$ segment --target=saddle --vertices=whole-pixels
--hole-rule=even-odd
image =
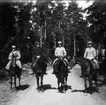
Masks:
[[[67,62],[63,59],[61,59],[64,63],[65,65],[66,66],[67,66]],[[59,59],[57,59],[54,64],[55,66],[57,63],[57,62]]]

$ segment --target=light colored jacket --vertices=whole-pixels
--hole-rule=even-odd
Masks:
[[[59,56],[63,57],[67,55],[66,51],[64,47],[57,47],[55,50],[55,56]]]
[[[87,48],[85,49],[84,58],[91,59],[89,60],[96,58],[96,52],[95,48],[91,47],[92,48]]]
[[[13,56],[16,56],[16,60],[18,60],[22,57],[21,56],[20,52],[16,50],[17,51],[14,51],[10,52],[8,59],[11,60]]]

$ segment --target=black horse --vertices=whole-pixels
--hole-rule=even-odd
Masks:
[[[37,83],[37,87],[38,91],[43,91],[43,77],[45,74],[44,70],[45,72],[47,68],[47,63],[51,62],[50,61],[50,59],[48,55],[47,54],[43,54],[39,56],[38,55],[36,60],[35,58],[35,61],[33,65],[32,66],[32,70],[36,77]]]
[[[92,81],[94,80],[95,81],[96,91],[98,91],[97,78],[97,71],[94,67],[91,61],[85,58],[81,57],[75,57],[71,60],[70,64],[71,70],[74,65],[75,67],[75,64],[79,64],[81,67],[82,72],[81,70],[82,74],[83,79],[84,77],[85,89],[84,93],[87,93],[87,78],[89,81],[89,87],[91,88],[91,92],[89,93],[93,94],[93,85]]]
[[[19,83],[19,87],[20,85],[21,75],[22,69],[20,69],[18,65],[16,63],[16,57],[13,57],[11,61],[9,72],[10,72],[11,84],[11,88],[12,90],[13,77],[14,79],[14,83],[16,89],[16,80],[18,77]]]
[[[57,71],[55,74],[57,78],[58,82],[58,91],[63,92],[65,92],[67,88],[67,82],[68,72],[67,65],[63,58],[59,57],[57,61],[54,63],[53,68],[54,69]]]

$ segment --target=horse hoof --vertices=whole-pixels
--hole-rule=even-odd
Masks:
[[[63,89],[63,93],[66,93],[65,89],[64,91]]]
[[[87,93],[84,93],[84,96],[87,96]]]
[[[93,93],[90,95],[93,96]]]
[[[36,89],[38,90],[39,93],[40,91],[40,89]]]
[[[96,88],[96,92],[99,92],[99,90],[100,89]]]
[[[44,90],[45,89],[41,88],[41,91],[44,92]]]

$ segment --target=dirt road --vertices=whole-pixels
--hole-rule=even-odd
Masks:
[[[38,92],[36,89],[36,84],[35,77],[31,76],[29,80],[27,80],[29,77],[26,80],[26,82],[24,82],[23,87],[25,88],[26,84],[29,86],[27,89],[20,89],[15,97],[12,98],[9,104],[12,105],[106,105],[106,87],[101,85],[101,82],[98,81],[99,87],[99,93],[95,92],[94,93],[92,96],[88,93],[88,94],[86,97],[83,92],[84,88],[84,83],[83,79],[79,77],[80,75],[80,68],[77,64],[73,69],[71,73],[69,74],[68,79],[68,91],[67,89],[66,93],[59,93],[56,88],[57,88],[57,80],[55,76],[55,75],[52,74],[52,67],[48,67],[48,72],[47,70],[48,75],[45,75],[44,78],[44,85],[45,91],[43,92]]]

